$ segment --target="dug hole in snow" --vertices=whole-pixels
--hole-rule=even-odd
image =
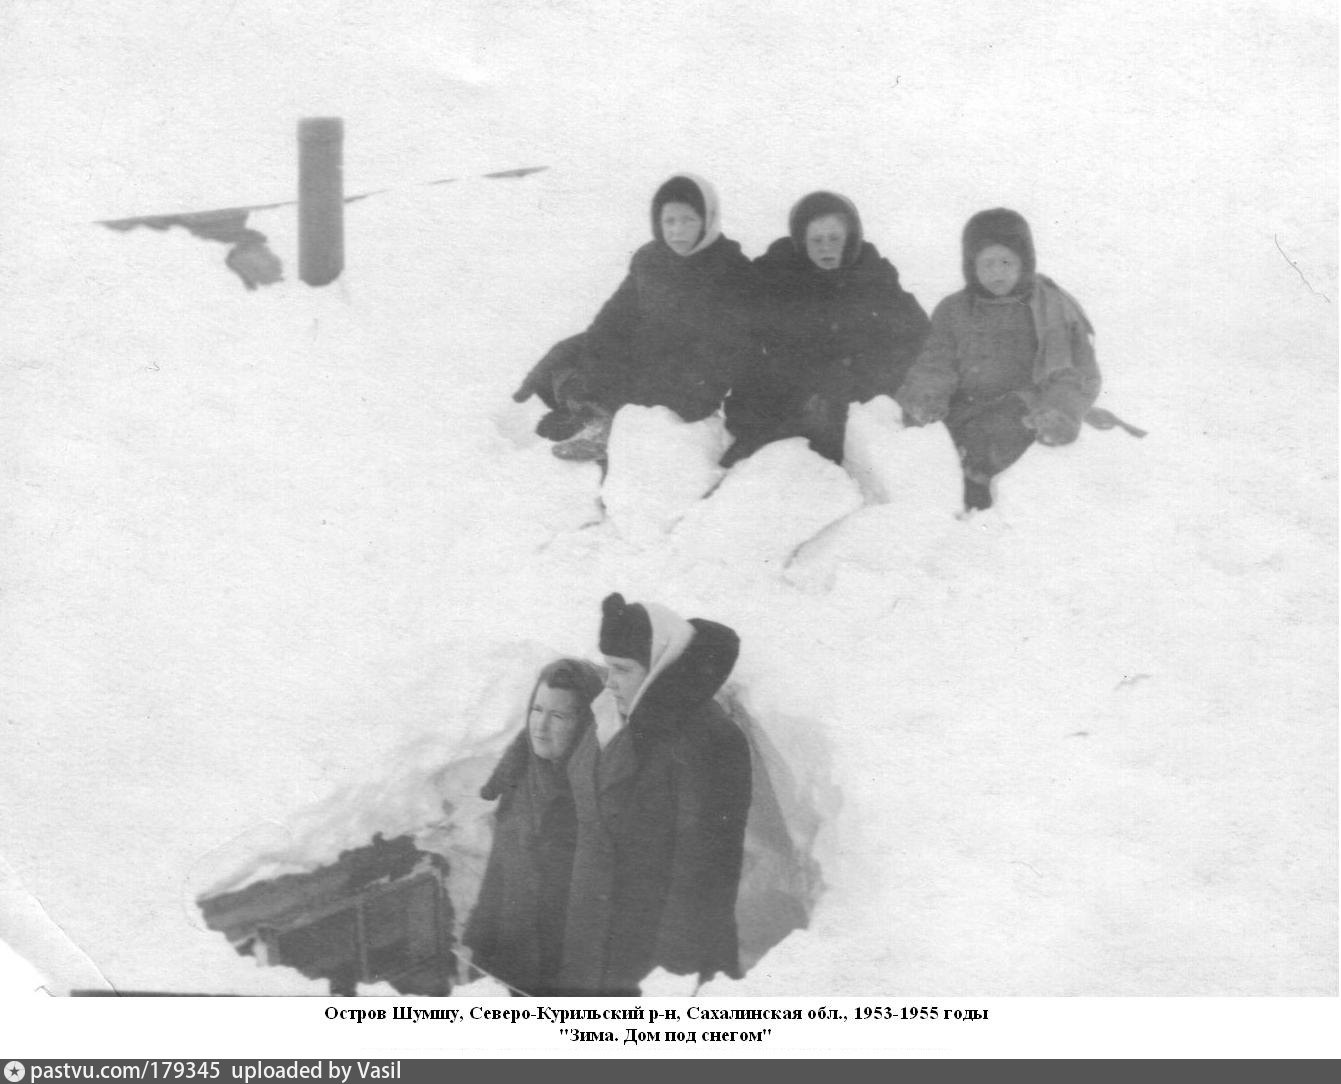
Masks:
[[[197,861],[188,883],[195,900],[214,899],[264,881],[317,871],[378,835],[388,840],[407,835],[421,851],[446,858],[446,880],[458,934],[475,905],[491,846],[495,802],[482,799],[478,793],[505,748],[525,724],[525,709],[535,674],[555,653],[533,644],[494,653],[484,674],[499,675],[460,695],[463,716],[399,749],[389,763],[304,811],[282,829],[264,825]],[[821,869],[813,854],[820,824],[837,809],[825,755],[816,755],[813,724],[794,732],[788,726],[764,728],[751,717],[746,698],[732,690],[723,694],[729,711],[750,742],[753,783],[737,909],[742,967],[748,970],[793,931],[805,927],[822,890]],[[649,977],[648,995],[693,993],[695,978],[662,974]],[[460,987],[462,997],[504,991],[486,978]],[[460,977],[468,981],[467,956],[461,957]]]
[[[626,524],[637,524],[638,545],[618,551],[635,564],[676,568],[682,581],[705,583],[709,571],[762,569],[765,580],[800,586],[824,607],[880,589],[902,595],[914,622],[955,595],[936,592],[937,574],[959,533],[960,560],[985,560],[977,548],[1017,544],[1029,535],[987,512],[980,521],[997,525],[985,535],[952,514],[960,478],[944,427],[904,430],[888,400],[855,411],[858,423],[848,443],[848,466],[884,504],[866,505],[853,475],[812,452],[801,438],[770,444],[734,467],[705,499],[689,495],[712,479],[722,442],[706,425],[687,426],[660,410],[621,411],[621,446],[639,449],[617,476],[624,524],[603,526],[627,542]],[[857,838],[834,776],[833,704],[782,700],[767,693],[788,653],[775,654],[759,672],[760,644],[746,632],[746,656],[722,696],[751,743],[755,782],[737,910],[745,981],[716,980],[703,993],[755,992],[800,979],[806,964],[792,976],[792,962],[828,939],[827,924],[804,934],[833,880],[846,887],[862,868],[851,849]],[[226,888],[319,865],[374,836],[412,835],[420,848],[448,858],[451,899],[460,924],[472,909],[489,851],[493,803],[478,798],[478,789],[519,727],[534,671],[559,652],[533,645],[492,650],[453,691],[454,716],[395,753],[389,764],[301,816],[287,845],[233,871]],[[1014,493],[1043,501],[1065,477],[1099,494],[1108,479],[1131,469],[1139,450],[1129,438],[1099,433],[1100,444],[1086,455],[1045,448],[1012,483]],[[523,445],[502,457],[544,466],[549,482],[567,475],[580,490],[596,483],[590,468],[543,457],[548,445]],[[653,975],[646,993],[683,993],[693,988],[682,976]],[[672,453],[688,460],[675,485],[657,488],[661,466]],[[1040,572],[1052,565],[1053,553],[1022,548],[1011,560],[1038,560]],[[833,628],[836,617],[820,618],[818,628]],[[659,551],[673,563],[655,565]],[[1032,616],[1033,600],[1020,600]]]

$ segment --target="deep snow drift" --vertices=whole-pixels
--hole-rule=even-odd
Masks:
[[[230,877],[322,861],[378,832],[413,827],[480,849],[479,776],[515,727],[536,666],[555,653],[594,654],[599,599],[611,589],[733,625],[744,646],[727,694],[758,726],[788,794],[785,812],[822,885],[810,923],[714,994],[1170,995],[1325,994],[1336,991],[1335,469],[1335,166],[1333,103],[1293,112],[1321,131],[1273,125],[1271,109],[1213,93],[1245,68],[1283,86],[1311,47],[1309,29],[1260,11],[1201,28],[1073,25],[1065,33],[1167,41],[1168,64],[1133,91],[1122,64],[1097,53],[1078,99],[1048,106],[1076,120],[1108,93],[1136,95],[1104,130],[1035,120],[1036,145],[1002,175],[982,170],[997,128],[912,53],[898,54],[917,90],[858,119],[829,111],[843,154],[807,164],[741,119],[729,156],[681,131],[582,144],[544,139],[539,89],[487,88],[486,167],[551,164],[525,179],[400,189],[349,207],[347,275],[322,292],[296,284],[292,212],[254,215],[291,280],[247,295],[221,265],[224,249],[182,234],[113,233],[81,224],[91,218],[194,206],[98,204],[79,173],[25,193],[33,218],[6,226],[2,281],[27,303],[9,315],[0,403],[3,625],[5,940],[24,944],[52,987],[316,993],[325,987],[239,957],[198,919],[195,894]],[[958,284],[957,233],[966,214],[992,202],[1018,206],[1034,223],[1042,269],[1078,295],[1096,323],[1105,405],[1151,431],[1146,440],[1088,429],[1072,448],[1032,451],[1000,483],[998,508],[961,521],[946,495],[943,429],[899,433],[885,402],[858,414],[854,477],[787,441],[717,477],[691,457],[714,434],[661,431],[686,449],[686,474],[652,492],[615,475],[605,516],[596,466],[558,463],[530,430],[541,408],[508,400],[516,381],[554,340],[581,328],[620,279],[654,185],[675,168],[699,168],[723,191],[726,232],[759,254],[801,192],[827,183],[855,197],[874,239],[927,309]],[[1271,49],[1249,51],[1234,20],[1268,24]],[[533,146],[505,145],[498,117],[515,119]],[[229,183],[219,205],[270,197]],[[859,48],[859,71],[889,62]]]

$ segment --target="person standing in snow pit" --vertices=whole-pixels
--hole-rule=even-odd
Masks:
[[[511,744],[480,793],[485,800],[498,800],[493,843],[478,897],[462,938],[476,967],[527,995],[560,995],[559,971],[577,829],[576,814],[565,767],[576,745],[593,724],[591,702],[603,691],[603,673],[584,660],[562,658],[543,667],[528,701],[526,726]]]
[[[816,191],[803,197],[790,212],[789,235],[776,241],[754,263],[762,296],[755,314],[757,336],[764,350],[735,384],[725,408],[727,426],[736,439],[721,461],[729,467],[771,441],[804,435],[817,453],[841,464],[849,404],[896,393],[925,340],[931,323],[915,297],[901,287],[897,270],[864,236],[860,216],[851,200],[829,191]]]
[[[909,423],[919,426],[944,420],[958,449],[963,468],[965,509],[985,509],[992,505],[991,480],[1021,457],[1034,441],[1050,447],[1074,442],[1086,413],[1099,394],[1101,379],[1092,342],[1093,329],[1079,302],[1050,279],[1036,272],[1034,243],[1027,221],[1015,211],[998,208],[977,213],[965,225],[961,242],[966,287],[944,299],[933,312],[931,335],[897,396]]]
[[[618,592],[603,600],[599,643],[608,668],[605,696],[596,702],[596,725],[582,738],[568,766],[577,812],[577,843],[559,983],[568,991],[592,995],[637,995],[640,982],[656,969],[706,980],[719,973],[740,977],[735,905],[742,867],[745,828],[751,795],[750,754],[745,736],[713,698],[735,665],[740,643],[734,630],[703,618],[688,621],[656,603],[628,604]]]
[[[585,332],[561,341],[534,367],[512,397],[519,403],[537,395],[551,409],[536,426],[538,434],[555,441],[554,455],[569,460],[603,460],[614,412],[626,404],[667,407],[689,423],[713,415],[754,348],[748,327],[753,272],[739,245],[721,234],[718,196],[708,182],[691,174],[677,174],[659,186],[650,205],[653,240],[634,253],[627,276]]]

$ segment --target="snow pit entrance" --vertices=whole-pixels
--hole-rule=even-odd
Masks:
[[[402,994],[444,995],[479,976],[461,953],[461,937],[476,902],[492,845],[494,804],[479,798],[480,787],[498,757],[473,752],[456,757],[426,775],[420,785],[431,793],[408,799],[405,808],[439,808],[442,814],[389,841],[378,831],[369,842],[340,852],[336,861],[320,864],[299,854],[314,855],[313,838],[341,834],[346,828],[335,821],[349,815],[348,795],[332,796],[328,823],[320,825],[320,809],[303,817],[317,832],[294,833],[299,842],[289,859],[273,853],[254,857],[239,873],[196,898],[207,928],[223,933],[240,955],[252,955],[263,965],[292,967],[308,978],[329,980],[332,995],[349,995],[374,982]],[[812,846],[822,823],[820,814],[760,722],[754,719],[737,696],[723,693],[724,707],[746,736],[751,752],[752,790],[736,909],[741,971],[746,973],[792,933],[806,928],[824,886]],[[502,732],[486,745],[501,751],[516,731]],[[505,985],[486,982],[486,993],[503,993]],[[385,779],[363,793],[387,791]]]

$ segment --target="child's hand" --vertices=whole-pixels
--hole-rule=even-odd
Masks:
[[[828,424],[831,411],[829,403],[819,393],[810,395],[801,408],[801,425],[808,430],[822,429]]]
[[[515,402],[522,403],[526,401],[534,395],[538,395],[538,390],[533,375],[528,375],[513,394],[512,397]]]
[[[914,426],[924,426],[940,421],[944,418],[946,411],[944,407],[936,405],[922,403],[904,407],[905,421]]]
[[[1038,442],[1047,446],[1063,445],[1074,441],[1078,434],[1078,426],[1071,418],[1061,411],[1054,408],[1045,408],[1036,411],[1024,418],[1023,422],[1026,426],[1035,430]]]

